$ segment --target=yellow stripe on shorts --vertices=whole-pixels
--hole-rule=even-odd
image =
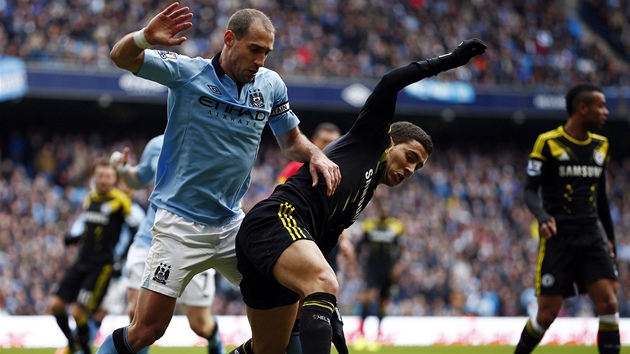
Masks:
[[[287,231],[294,241],[303,238],[307,238],[302,229],[297,226],[297,223],[291,214],[296,210],[292,205],[287,202],[280,204],[278,214],[279,219],[282,221],[284,227]]]
[[[541,284],[542,278],[541,280],[542,275],[541,273],[542,269],[542,265],[545,254],[546,246],[546,241],[548,240],[541,236],[540,237],[540,242],[536,267],[535,276],[535,293],[537,296],[541,294]]]

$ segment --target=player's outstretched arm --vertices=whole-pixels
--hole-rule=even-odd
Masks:
[[[122,153],[118,151],[113,152],[110,158],[110,163],[115,170],[124,180],[127,185],[131,188],[137,190],[144,188],[146,184],[142,182],[135,166],[131,166],[127,164],[128,158],[130,151],[129,147],[125,147]]]
[[[374,89],[372,96],[377,97],[375,100],[379,101],[388,96],[396,96],[398,92],[407,86],[428,77],[434,76],[442,72],[464,65],[469,62],[471,58],[484,53],[487,48],[486,44],[480,39],[473,38],[461,42],[457,48],[450,53],[436,57],[411,63],[408,65],[396,68],[385,74]]]
[[[144,49],[148,48],[153,45],[170,46],[175,46],[181,44],[188,39],[184,37],[175,38],[179,33],[192,27],[192,23],[189,21],[193,15],[188,7],[180,7],[180,3],[176,2],[168,6],[168,7],[153,18],[146,27],[136,32],[125,35],[121,40],[116,43],[110,53],[110,57],[117,66],[137,74],[142,64],[144,57]]]
[[[488,47],[482,40],[475,38],[462,41],[455,50],[450,53],[426,60],[428,61],[436,72],[434,75],[464,65],[469,62],[469,60],[476,56],[484,53]]]

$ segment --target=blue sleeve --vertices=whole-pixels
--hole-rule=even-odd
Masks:
[[[72,237],[80,237],[83,233],[85,229],[85,218],[83,214],[81,214],[73,223],[69,232]]]
[[[140,180],[144,185],[148,185],[155,177],[157,167],[157,163],[160,152],[162,147],[163,139],[163,134],[150,140],[147,144],[142,154],[141,159],[139,163],[136,167],[137,174]]]
[[[192,58],[169,51],[159,50],[145,50],[144,60],[137,76],[143,78],[162,84],[170,88],[177,87],[187,82],[201,72],[205,66],[209,65],[210,61],[200,58]]]
[[[272,86],[274,100],[274,104],[269,119],[269,125],[274,135],[278,135],[283,134],[293,129],[299,125],[300,121],[293,111],[291,110],[288,97],[288,91],[286,85],[277,73],[271,71],[272,75],[269,76],[269,80]]]

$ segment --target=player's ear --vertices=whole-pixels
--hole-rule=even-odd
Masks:
[[[390,143],[392,147],[393,145],[394,147],[395,143],[392,137],[390,135]]]
[[[224,34],[224,44],[228,46],[232,46],[236,38],[234,32],[230,30],[227,30]]]

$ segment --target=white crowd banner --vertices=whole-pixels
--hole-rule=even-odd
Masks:
[[[451,345],[515,345],[527,320],[525,317],[385,317],[381,326],[381,343],[389,345],[412,346]],[[52,316],[0,316],[0,348],[20,347],[29,348],[51,348],[64,346],[67,342]],[[598,318],[557,318],[540,345],[595,345],[598,327]],[[155,345],[169,347],[204,346],[207,342],[193,333],[189,326],[185,316],[174,316],[166,333]],[[221,336],[225,345],[237,345],[250,338],[251,334],[246,316],[217,316]],[[117,328],[128,324],[128,317],[110,315],[105,318],[95,339],[95,345],[100,345],[105,336]],[[358,329],[360,318],[353,316],[344,316],[344,329],[348,343],[352,344],[360,338]],[[367,341],[375,340],[377,333],[377,319],[369,316],[364,325]],[[622,345],[630,345],[630,318],[622,318],[620,324]]]

